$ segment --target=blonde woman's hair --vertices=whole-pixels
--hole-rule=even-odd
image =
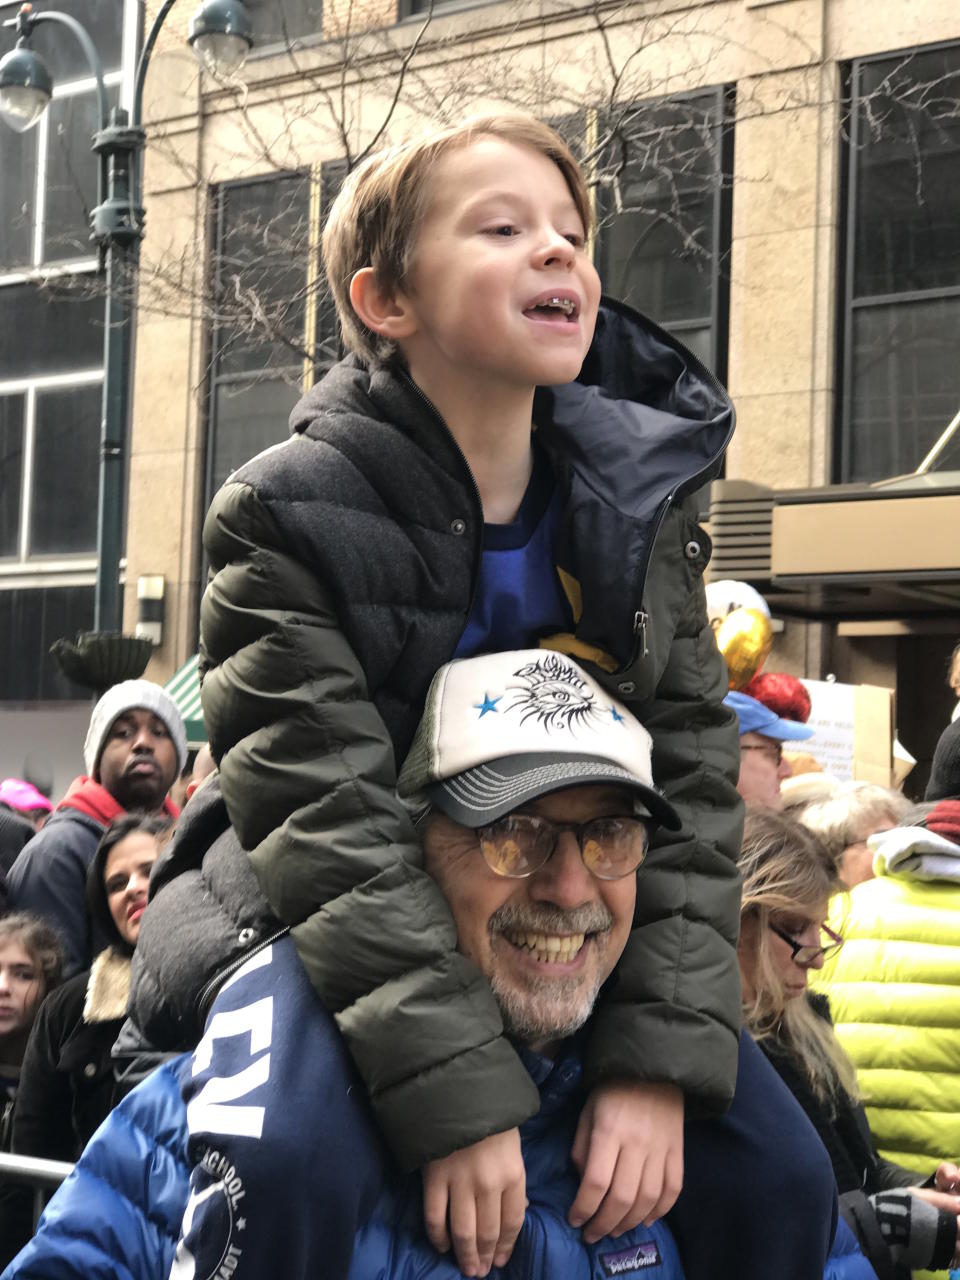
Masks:
[[[322,240],[323,262],[341,328],[344,345],[368,363],[391,358],[395,353],[395,344],[368,329],[354,312],[349,296],[351,280],[358,270],[371,267],[379,287],[389,293],[402,286],[411,272],[418,238],[431,193],[431,176],[442,156],[486,136],[534,150],[555,163],[563,175],[588,236],[594,223],[592,205],[585,178],[569,146],[556,131],[533,117],[516,113],[473,117],[454,127],[435,129],[405,143],[373,155],[349,174],[331,209]]]
[[[756,918],[756,950],[752,960],[752,997],[744,1000],[744,1023],[756,1040],[770,1039],[782,1042],[798,1059],[817,1097],[828,1105],[840,1088],[854,1100],[858,1093],[854,1066],[840,1044],[830,1023],[815,1012],[807,999],[787,999],[770,953],[775,937],[768,924],[778,914],[797,913],[814,917],[825,912],[829,898],[841,889],[833,858],[818,837],[795,821],[773,811],[751,811],[747,815],[739,864],[743,882],[741,924],[750,917]]]

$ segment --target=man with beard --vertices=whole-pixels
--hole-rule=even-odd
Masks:
[[[38,914],[57,928],[65,950],[64,977],[69,977],[88,967],[105,942],[92,934],[85,904],[86,871],[102,835],[113,820],[130,811],[154,813],[163,811],[176,818],[178,811],[166,797],[186,758],[186,729],[176,705],[162,687],[143,678],[119,683],[105,692],[93,710],[83,750],[87,774],[76,777],[42,830],[27,843],[12,866],[8,880],[11,909]]]
[[[657,1280],[732,1275],[816,1278],[823,1271],[837,1211],[830,1164],[805,1118],[767,1064],[765,1081],[753,1064],[760,1051],[744,1036],[740,1055],[751,1088],[733,1134],[687,1135],[691,1169],[671,1169],[672,1192],[687,1184],[668,1224],[635,1212],[640,1169],[603,1171],[587,1093],[591,1064],[583,1029],[621,1034],[608,1014],[639,895],[658,867],[646,857],[653,826],[680,827],[677,812],[651,784],[651,737],[626,709],[574,663],[541,650],[456,661],[440,670],[398,785],[423,839],[423,859],[405,868],[403,909],[432,942],[439,966],[454,942],[473,968],[466,994],[487,1044],[506,1030],[526,1066],[540,1110],[520,1127],[528,1204],[521,1202],[512,1257],[493,1254],[492,1272],[506,1280],[603,1277],[641,1272]],[[109,1116],[52,1202],[37,1235],[2,1280],[64,1280],[115,1275],[119,1262],[132,1280],[324,1276],[332,1280],[446,1280],[491,1272],[485,1259],[462,1270],[448,1249],[473,1236],[493,1250],[502,1208],[481,1198],[476,1221],[463,1222],[387,1156],[338,1028],[344,1015],[320,1006],[285,929],[277,928],[209,996],[205,1035],[196,1050],[165,1063]],[[331,943],[344,951],[357,980],[384,938],[377,921],[338,933],[333,918]],[[214,822],[219,793],[211,785],[191,802],[178,835],[179,856],[192,861],[191,843]],[[401,969],[378,1015],[388,1044],[418,991]],[[623,1042],[618,1074],[599,1083],[617,1101],[643,1069],[644,1043]],[[204,865],[204,900],[237,897],[236,856],[224,873]],[[417,1081],[419,1057],[397,1051],[388,1083]],[[446,911],[425,910],[417,884],[425,873],[441,888]],[[784,1238],[779,1252],[801,1258],[797,1267],[753,1266],[754,1255],[775,1256],[771,1233]],[[761,1213],[790,1201],[788,1222],[759,1223]],[[484,1118],[483,1103],[461,1088],[457,1105]],[[498,1014],[490,1019],[480,993],[493,988]],[[730,1252],[747,1260],[741,1272],[725,1266]],[[727,1234],[720,1260],[701,1265]],[[289,1063],[281,1083],[274,1068],[281,1055]],[[415,1097],[404,1122],[420,1123]],[[763,1157],[772,1131],[779,1147]]]

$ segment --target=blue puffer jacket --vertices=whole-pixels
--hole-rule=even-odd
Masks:
[[[37,1235],[3,1274],[3,1280],[168,1280],[188,1193],[185,1116],[180,1091],[180,1074],[189,1068],[189,1054],[162,1066],[114,1111],[91,1141],[78,1165],[48,1206]],[[505,1280],[596,1280],[642,1272],[653,1280],[682,1280],[683,1274],[671,1235],[661,1224],[588,1248],[563,1222],[576,1181],[566,1157],[571,1132],[568,1118],[550,1133],[551,1118],[556,1121],[570,1083],[553,1073],[542,1083],[543,1111],[523,1128],[531,1205],[510,1265],[493,1273]],[[419,1180],[409,1179],[381,1192],[375,1212],[359,1234],[349,1280],[452,1280],[460,1274],[448,1258],[436,1255],[421,1235]],[[877,1280],[842,1218],[824,1274],[825,1280]]]
[[[74,1170],[47,1207],[37,1235],[3,1274],[5,1280],[168,1280],[188,1196],[187,1129],[181,1087],[191,1069],[192,1056],[185,1054],[165,1064],[127,1097],[97,1131]],[[643,1272],[644,1280],[683,1280],[682,1268],[670,1230],[659,1223],[589,1247],[563,1221],[576,1189],[576,1174],[567,1157],[583,1095],[579,1062],[569,1058],[553,1065],[539,1058],[542,1109],[522,1130],[530,1203],[524,1227],[510,1264],[491,1273],[505,1280],[597,1280]],[[376,1200],[374,1210],[357,1235],[349,1280],[453,1280],[461,1274],[449,1257],[436,1255],[422,1234],[420,1178],[390,1178]],[[224,1256],[228,1269],[213,1274],[232,1274],[231,1249],[240,1257],[238,1225],[255,1219],[254,1206],[246,1204],[233,1213],[230,1202],[231,1169],[222,1174]],[[184,1279],[195,1274],[192,1260],[180,1257],[172,1274]],[[330,1169],[331,1196],[343,1171]],[[295,1189],[282,1186],[278,1194],[288,1196]]]
[[[824,1280],[877,1280],[876,1274],[872,1266],[862,1252],[851,1230],[841,1216],[838,1220],[836,1233],[824,1273]]]
[[[449,1256],[438,1256],[423,1236],[420,1177],[399,1175],[387,1159],[342,1038],[330,1016],[319,1006],[288,937],[258,952],[222,987],[196,1052],[169,1061],[129,1095],[96,1132],[75,1169],[46,1210],[39,1232],[1,1279],[64,1280],[261,1280],[270,1275],[347,1277],[351,1280],[452,1280],[460,1274]],[[502,1280],[599,1280],[642,1272],[652,1280],[682,1280],[683,1272],[671,1232],[661,1223],[589,1246],[565,1222],[579,1179],[568,1157],[585,1095],[580,1051],[575,1039],[557,1060],[523,1052],[523,1062],[539,1093],[539,1112],[521,1128],[529,1207],[514,1255],[498,1273]],[[875,1280],[841,1223],[827,1280]],[[718,1197],[743,1194],[720,1169],[714,1171]],[[695,1280],[713,1280],[713,1268]]]

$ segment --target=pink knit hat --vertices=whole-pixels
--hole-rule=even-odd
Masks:
[[[14,778],[8,778],[0,782],[0,802],[12,808],[23,811],[41,810],[49,813],[53,807],[52,802],[31,784],[23,780]]]

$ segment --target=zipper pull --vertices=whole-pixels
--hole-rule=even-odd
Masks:
[[[644,659],[648,656],[647,633],[647,626],[649,619],[649,615],[645,610],[640,610],[635,613],[633,624],[633,632],[635,637],[639,637],[641,649],[641,655]]]

